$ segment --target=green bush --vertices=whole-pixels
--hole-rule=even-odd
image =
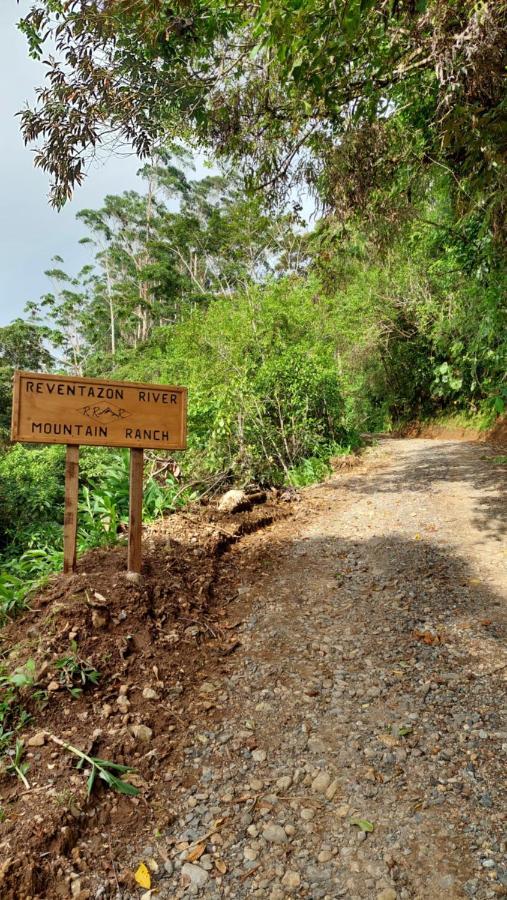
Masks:
[[[134,353],[128,363],[114,373],[121,377],[183,384],[189,387],[189,449],[180,462],[191,474],[226,472],[237,482],[287,480],[288,471],[310,456],[326,455],[328,443],[347,439],[352,423],[347,427],[336,352],[337,345],[334,312],[314,279],[284,279],[262,286],[252,287],[245,293],[215,300],[207,309],[197,309],[180,325],[159,329],[149,343]]]
[[[51,528],[57,523],[63,522],[65,448],[58,446],[33,448],[18,444],[11,449],[4,451],[0,456],[0,547],[10,543],[15,546],[26,544],[27,533],[33,534],[36,530]]]

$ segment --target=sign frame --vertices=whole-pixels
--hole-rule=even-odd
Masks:
[[[19,370],[14,372],[11,426],[11,442],[18,442],[66,445],[64,533],[64,574],[73,574],[76,569],[76,544],[78,519],[79,445],[125,448],[130,450],[128,553],[128,571],[140,575],[142,564],[142,515],[144,449],[175,450],[185,450],[187,446],[187,408],[188,392],[186,387],[61,375],[38,373]],[[117,393],[132,389],[149,395],[148,399],[138,396],[138,403],[157,403],[160,399],[160,407],[178,405],[175,397],[179,397],[179,409],[174,411],[180,427],[178,437],[172,440],[153,441],[144,439],[149,429],[142,429],[142,437],[129,440],[108,439],[106,426],[99,428],[107,434],[96,435],[98,425],[59,425],[60,429],[70,429],[54,433],[41,430],[33,434],[33,422],[28,415],[27,422],[32,421],[32,434],[27,434],[20,426],[22,407],[22,379],[30,380],[32,391],[36,396],[45,392],[33,389],[36,382],[49,382],[55,385],[55,400],[60,396],[75,396],[76,391],[56,391],[58,383],[69,382],[76,386],[90,385],[88,396],[95,397],[95,388],[106,389],[105,403],[110,399],[106,392],[111,390],[115,399]],[[73,411],[84,417],[107,417],[108,421],[121,420],[128,417],[133,420],[131,431],[135,431],[135,413],[112,403],[108,405],[84,407]],[[92,434],[85,433],[81,439],[81,428],[89,430]],[[72,427],[78,427],[78,435],[72,434]],[[57,423],[47,423],[50,428],[55,427]],[[84,397],[84,388],[79,396]]]
[[[39,373],[17,370],[14,374],[11,425],[11,440],[29,443],[60,444],[71,444],[125,448],[177,450],[185,450],[187,446],[187,388],[173,385],[162,385],[74,376]],[[128,440],[88,437],[82,440],[80,435],[67,434],[68,441],[64,434],[54,435],[50,433],[28,434],[19,427],[22,409],[22,380],[33,382],[48,382],[56,385],[66,383],[77,386],[89,385],[91,390],[98,388],[117,391],[131,389],[147,393],[177,395],[180,399],[180,432],[174,440],[158,441],[143,437]],[[111,398],[105,397],[106,402]]]

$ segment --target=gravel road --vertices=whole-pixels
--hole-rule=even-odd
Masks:
[[[410,898],[487,898],[507,895],[504,825],[507,728],[504,714],[507,655],[504,641],[507,586],[505,467],[489,460],[495,454],[481,445],[450,440],[384,440],[358,468],[304,492],[294,521],[275,524],[265,544],[262,571],[249,576],[248,545],[230,550],[231,563],[241,573],[239,647],[198,689],[204,710],[192,723],[171,791],[178,815],[169,832],[164,861],[152,861],[160,897],[300,898],[392,900]],[[157,857],[156,845],[141,848],[140,859]]]

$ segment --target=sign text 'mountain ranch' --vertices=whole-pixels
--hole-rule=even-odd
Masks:
[[[15,441],[125,447],[135,448],[186,449],[186,417],[187,393],[185,388],[163,385],[145,384],[22,372],[15,372],[11,438]]]

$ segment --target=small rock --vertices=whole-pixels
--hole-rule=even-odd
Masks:
[[[215,692],[216,688],[214,684],[210,682],[206,681],[200,685],[199,689],[199,693],[205,694],[208,693],[210,694]]]
[[[287,836],[283,828],[279,825],[275,823],[268,823],[264,828],[262,834],[265,840],[271,843],[280,844],[287,842]]]
[[[143,582],[143,578],[140,573],[129,571],[125,572],[125,577],[128,582],[137,586],[141,586]]]
[[[318,858],[319,863],[324,863],[328,862],[333,858],[333,854],[331,850],[323,850],[319,853]]]
[[[288,776],[283,776],[277,779],[276,786],[281,790],[286,790],[291,787],[292,782],[292,778],[289,774]]]
[[[191,863],[185,863],[182,867],[181,871],[183,875],[190,879],[191,884],[197,887],[201,887],[209,880],[209,873],[201,867]]]
[[[311,787],[312,791],[319,793],[325,793],[330,785],[331,779],[329,774],[325,772],[320,772],[313,781]]]
[[[316,737],[311,737],[308,741],[308,749],[312,752],[317,753],[321,753],[325,752],[326,748],[325,744],[320,738]]]
[[[101,711],[102,717],[107,718],[111,716],[113,709],[112,711],[112,706],[109,704],[104,704]]]
[[[311,884],[321,884],[330,880],[332,876],[330,869],[326,869],[319,866],[309,866],[306,871],[306,877]],[[313,896],[315,896],[315,892],[313,892]]]
[[[130,702],[124,694],[120,694],[116,701],[118,707],[121,713],[126,714],[130,706]]]
[[[34,735],[28,739],[28,746],[33,747],[39,747],[44,746],[46,740],[46,736],[44,732],[41,732]]]
[[[259,762],[260,763],[265,761],[267,757],[267,754],[265,750],[263,750],[257,749],[252,752],[252,757],[255,762]]]
[[[284,892],[281,888],[275,887],[274,887],[271,892],[269,896],[269,900],[284,900],[285,896]]]
[[[48,685],[47,689],[49,693],[50,692],[54,692],[59,690],[60,689],[60,685],[59,683],[55,681],[51,681]]]
[[[150,700],[158,700],[159,696],[156,691],[149,687],[145,687],[142,693],[142,697],[145,699]]]
[[[252,861],[257,859],[258,855],[258,851],[252,848],[247,846],[248,847],[245,847],[243,852],[245,860],[246,859]]]
[[[305,821],[309,821],[313,819],[315,815],[315,811],[311,808],[303,808],[300,813],[301,818]]]
[[[338,817],[342,818],[346,818],[350,811],[350,806],[346,804],[343,804],[337,808],[337,813]]]
[[[391,888],[386,888],[377,894],[377,900],[397,900],[397,894],[395,890]]]
[[[337,792],[339,785],[338,779],[334,779],[330,784],[325,793],[325,795],[328,800],[332,800]]]
[[[281,883],[286,887],[291,889],[299,887],[301,880],[300,875],[297,871],[293,870],[287,870],[282,878]]]
[[[94,628],[101,628],[107,626],[107,616],[95,609],[92,609],[92,624]]]
[[[139,725],[133,725],[129,726],[129,730],[132,736],[137,740],[143,742],[147,742],[151,741],[153,733],[152,729],[147,726],[141,724]]]
[[[221,497],[217,505],[217,509],[221,512],[230,513],[246,510],[251,508],[251,505],[245,492],[241,490],[229,490]]]

